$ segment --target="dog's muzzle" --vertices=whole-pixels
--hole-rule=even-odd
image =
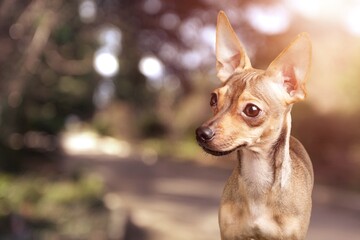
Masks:
[[[209,148],[208,143],[214,138],[215,134],[213,130],[211,128],[202,126],[198,128],[197,128],[195,132],[196,136],[196,139],[198,143],[203,149],[206,152],[212,155],[217,156],[221,156],[229,154],[241,146],[236,147],[233,149],[226,151],[216,151]]]

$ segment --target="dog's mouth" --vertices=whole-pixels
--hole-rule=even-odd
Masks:
[[[217,156],[222,156],[227,155],[234,151],[236,148],[231,150],[225,151],[217,151],[211,150],[205,147],[200,145],[203,149],[206,152],[212,155]]]
[[[230,150],[222,151],[216,151],[211,149],[206,146],[205,145],[198,137],[197,139],[197,143],[198,141],[199,146],[201,146],[204,151],[212,155],[217,156],[222,156],[227,155],[233,152],[238,149],[243,147],[247,145],[246,144],[242,144],[235,147]]]

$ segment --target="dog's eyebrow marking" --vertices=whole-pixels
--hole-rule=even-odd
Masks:
[[[248,69],[241,72],[233,74],[225,84],[225,86],[230,86],[227,91],[226,94],[228,101],[235,102],[238,97],[242,94],[247,85],[251,82],[257,81],[260,77],[261,79],[263,75],[263,71],[261,70],[252,69]]]
[[[258,71],[251,70],[253,71],[249,71],[245,72],[243,76],[242,75],[242,80],[246,82],[248,82],[259,78],[260,77],[262,72]]]

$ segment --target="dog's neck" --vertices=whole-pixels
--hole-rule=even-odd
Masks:
[[[253,195],[254,197],[263,195],[269,191],[274,184],[279,184],[281,188],[285,187],[289,179],[291,172],[289,148],[290,142],[291,118],[290,111],[285,114],[284,121],[276,136],[274,136],[273,140],[261,145],[261,147],[248,148],[240,149],[238,153],[239,169],[239,174],[245,183],[248,193]]]

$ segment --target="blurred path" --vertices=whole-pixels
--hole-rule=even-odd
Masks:
[[[116,194],[121,198],[115,198],[129,209],[131,219],[136,226],[145,229],[147,234],[147,239],[162,240],[220,240],[217,219],[217,214],[219,202],[223,187],[227,178],[231,173],[231,169],[211,166],[203,166],[191,162],[182,163],[170,161],[158,161],[152,165],[148,165],[137,159],[123,159],[106,156],[78,156],[66,158],[65,167],[69,170],[80,169],[93,171],[103,175],[108,191]],[[313,213],[307,240],[321,240],[360,239],[360,196],[352,193],[342,192],[320,186],[315,186]]]

